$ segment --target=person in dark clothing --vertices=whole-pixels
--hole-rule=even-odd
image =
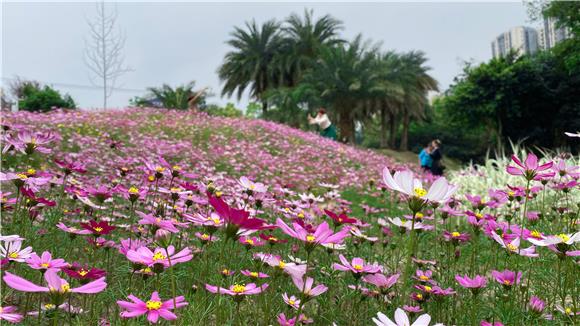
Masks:
[[[434,175],[440,176],[443,175],[443,172],[445,168],[441,162],[442,158],[441,149],[440,151],[441,141],[437,139],[432,141],[431,146],[433,149],[430,154],[429,154],[432,159],[431,172]]]

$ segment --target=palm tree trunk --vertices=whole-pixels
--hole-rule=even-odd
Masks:
[[[403,128],[401,138],[400,149],[403,150],[408,150],[408,131],[409,127],[410,119],[409,113],[407,109],[404,110],[403,119]]]
[[[382,106],[380,110],[380,139],[380,147],[385,149],[388,145],[387,132],[387,111],[386,107]]]
[[[391,112],[388,114],[389,118],[389,129],[390,133],[389,138],[389,148],[393,149],[395,148],[396,136],[396,124],[395,117],[394,113]]]
[[[354,123],[347,112],[344,112],[339,114],[339,121],[340,137],[340,141],[347,143],[354,143]]]
[[[266,100],[263,100],[262,103],[262,113],[264,117],[267,112],[268,106],[268,104]]]

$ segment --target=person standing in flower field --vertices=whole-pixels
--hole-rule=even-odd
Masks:
[[[430,171],[431,168],[433,163],[433,160],[430,154],[431,154],[434,148],[433,149],[432,143],[430,143],[424,148],[423,148],[419,154],[419,161],[420,165],[424,172]]]
[[[430,146],[432,149],[431,153],[428,155],[431,157],[432,161],[431,167],[430,169],[432,174],[438,176],[444,175],[443,174],[443,170],[444,172],[445,167],[441,162],[442,158],[441,149],[440,151],[441,141],[438,139],[436,139],[431,142]]]
[[[309,124],[317,124],[320,128],[320,135],[326,138],[329,138],[333,140],[337,140],[337,135],[336,128],[331,122],[324,108],[320,108],[315,118],[308,114],[308,120]]]

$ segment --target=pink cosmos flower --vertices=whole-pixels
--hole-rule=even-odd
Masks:
[[[63,169],[65,175],[68,175],[74,172],[78,173],[83,174],[87,172],[85,166],[81,163],[77,161],[73,160],[67,158],[67,159],[62,160],[56,159],[53,161],[62,169]]]
[[[17,307],[13,306],[8,306],[4,307],[0,306],[0,320],[4,320],[11,323],[17,323],[21,322],[24,318],[22,314],[17,313]]]
[[[90,231],[94,236],[107,235],[112,231],[117,228],[116,227],[111,225],[106,221],[102,221],[98,222],[95,220],[90,220],[89,223],[80,223],[81,227],[86,230]]]
[[[542,165],[538,165],[538,159],[536,155],[530,152],[523,163],[514,155],[512,155],[512,160],[517,166],[508,165],[506,169],[507,173],[517,176],[524,176],[525,179],[530,180],[540,180],[553,177],[556,173],[552,171],[550,172],[541,172],[548,170],[553,166],[553,162],[549,162]]]
[[[257,237],[256,237],[243,236],[238,239],[239,242],[248,248],[256,247],[265,245],[265,242],[259,238]]]
[[[580,176],[580,167],[578,166],[571,165],[567,165],[565,161],[564,160],[560,160],[557,164],[555,164],[552,168],[556,173],[562,177],[569,176],[573,178],[579,178]]]
[[[362,279],[364,282],[372,284],[378,287],[382,290],[384,291],[388,289],[394,285],[398,280],[400,276],[399,272],[388,277],[382,274],[378,274],[375,274],[365,275]]]
[[[436,284],[432,279],[432,272],[431,270],[423,271],[418,269],[417,271],[416,269],[416,274],[413,278],[423,283],[429,283]]]
[[[79,287],[72,289],[67,281],[59,277],[56,271],[52,270],[45,271],[44,277],[48,286],[43,287],[35,284],[27,280],[6,271],[3,279],[8,286],[16,290],[24,292],[48,292],[60,294],[64,294],[69,292],[74,293],[92,294],[100,292],[106,288],[107,284],[105,281],[105,276]]]
[[[190,248],[185,248],[176,254],[174,246],[168,246],[168,248],[157,248],[153,251],[146,247],[141,247],[135,250],[129,250],[126,255],[127,259],[135,263],[151,267],[157,264],[163,265],[166,268],[179,263],[187,262],[193,258]]]
[[[519,284],[522,274],[521,272],[516,273],[507,269],[502,272],[496,270],[492,271],[492,275],[498,283],[499,283],[505,286],[511,287],[511,286]]]
[[[485,277],[483,276],[477,275],[473,278],[470,278],[466,275],[462,276],[460,275],[456,275],[455,278],[458,283],[463,287],[472,289],[476,289],[483,288],[487,285],[487,281]]]
[[[166,220],[159,217],[156,217],[150,214],[146,214],[138,211],[136,213],[142,218],[137,222],[141,225],[152,225],[160,229],[165,230],[172,233],[177,233],[180,231],[175,226],[171,220]]]
[[[458,232],[450,232],[445,230],[443,233],[443,236],[446,241],[449,241],[455,243],[455,244],[462,243],[469,241],[471,235],[467,234],[463,234]]]
[[[580,242],[580,232],[572,234],[566,234],[552,235],[548,236],[543,239],[539,240],[535,238],[529,238],[528,241],[535,245],[540,246],[548,246],[562,244],[567,245],[571,245],[577,242]]]
[[[313,320],[308,318],[304,314],[300,314],[300,316],[291,318],[285,317],[287,316],[283,313],[282,313],[278,315],[277,320],[279,325],[282,326],[295,326],[299,324],[308,324],[313,322]]]
[[[254,192],[259,193],[263,193],[267,191],[267,189],[265,185],[261,183],[257,183],[249,180],[247,177],[243,176],[239,179],[238,183],[244,188],[244,190],[254,193]]]
[[[240,273],[246,276],[253,278],[268,278],[269,276],[270,275],[260,272],[253,272],[249,270],[241,270]]]
[[[69,227],[64,224],[65,223],[60,222],[55,226],[60,229],[68,233],[80,235],[84,235],[91,234],[93,233],[89,230],[83,229],[78,229],[74,227]]]
[[[387,187],[391,189],[402,193],[410,197],[413,197],[436,203],[443,203],[449,200],[449,199],[457,189],[457,187],[449,184],[445,178],[441,177],[434,181],[428,191],[423,188],[421,180],[415,177],[411,171],[396,171],[392,177],[388,168],[384,168],[383,173],[383,180]]]
[[[236,237],[239,230],[258,230],[266,228],[264,220],[256,218],[250,218],[250,214],[248,211],[241,209],[234,209],[229,206],[220,198],[209,195],[209,202],[213,207],[217,213],[227,224],[226,233],[229,237]]]
[[[382,267],[377,264],[370,265],[365,263],[364,259],[357,257],[352,259],[352,262],[350,262],[341,254],[339,258],[342,264],[335,263],[332,265],[333,269],[341,271],[350,271],[355,274],[361,274],[366,273],[373,274],[382,271]]]
[[[291,228],[279,218],[276,220],[276,225],[281,228],[283,232],[292,237],[300,240],[312,245],[321,244],[341,244],[345,238],[349,235],[350,227],[345,227],[337,233],[335,233],[331,230],[327,222],[323,222],[315,228],[314,232],[310,233],[306,229],[296,222],[293,223],[293,228]]]
[[[322,284],[317,285],[313,288],[314,279],[308,276],[305,281],[303,276],[299,277],[292,277],[292,280],[296,287],[308,298],[313,297],[320,295],[324,293],[328,290],[328,287]]]
[[[410,320],[404,310],[400,308],[397,308],[394,317],[395,321],[394,322],[381,312],[378,312],[377,317],[372,319],[376,326],[428,326],[431,320],[431,318],[428,314],[424,314],[420,316],[411,324]]]
[[[178,317],[170,310],[173,310],[188,305],[183,296],[179,296],[175,298],[164,301],[161,301],[157,291],[156,291],[151,294],[150,300],[144,302],[132,294],[127,297],[130,301],[117,301],[117,304],[124,309],[119,315],[123,318],[132,318],[147,314],[147,320],[151,323],[157,323],[160,317],[166,320],[174,320]]]
[[[297,310],[299,309],[301,301],[294,296],[287,297],[289,296],[285,293],[282,296],[285,303],[287,304],[294,309]]]
[[[258,294],[262,292],[267,289],[269,285],[265,283],[258,287],[255,283],[250,283],[246,285],[242,284],[235,284],[226,289],[221,287],[215,286],[208,284],[205,286],[208,291],[212,293],[223,294],[234,296],[251,295]]]
[[[536,296],[531,296],[530,298],[529,305],[528,305],[531,310],[537,313],[542,313],[545,307],[545,302],[538,297]]]
[[[29,267],[35,269],[44,271],[49,270],[57,271],[64,267],[68,266],[64,259],[52,259],[50,252],[44,251],[40,258],[36,253],[32,253],[30,257],[26,261]]]

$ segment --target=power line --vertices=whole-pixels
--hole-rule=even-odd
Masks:
[[[103,90],[102,86],[87,85],[57,82],[41,81],[33,79],[21,78],[19,79],[22,80],[34,80],[39,82],[43,84],[61,87],[66,88],[80,89],[91,90]],[[148,91],[145,89],[121,88],[111,88],[112,90],[121,92],[140,93]],[[2,77],[2,80],[13,81],[20,80],[17,78]]]

